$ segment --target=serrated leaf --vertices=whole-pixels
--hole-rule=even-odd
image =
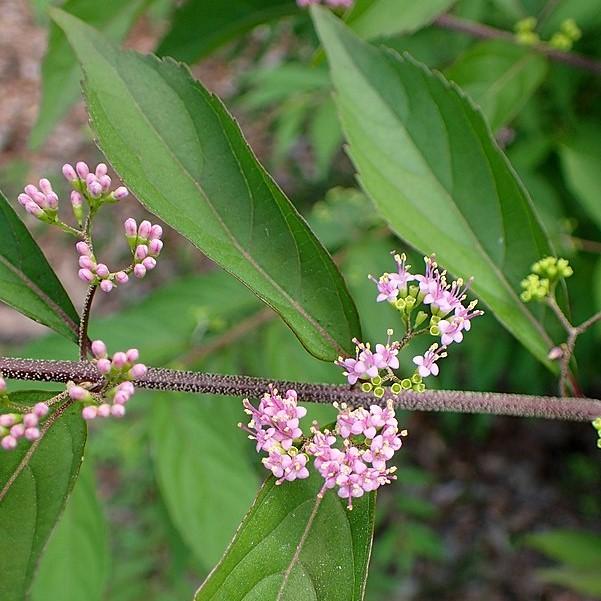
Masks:
[[[257,25],[285,16],[297,13],[298,9],[294,1],[286,0],[228,0],[228,2],[217,2],[213,0],[189,0],[174,13],[171,27],[159,44],[157,54],[164,56],[168,55],[188,63],[194,63],[228,41],[250,30]]]
[[[355,500],[352,511],[347,510],[344,502],[331,491],[327,492],[320,504],[317,495],[323,480],[314,473],[309,479],[291,482],[276,487],[273,476],[266,481],[223,558],[196,594],[195,601],[359,601],[363,598],[373,534],[375,499],[375,492]]]
[[[60,120],[64,117],[71,105],[75,103],[80,94],[80,69],[75,56],[63,32],[55,23],[51,23],[49,31],[48,47],[42,63],[42,98],[37,119],[30,135],[29,145],[35,149],[42,144]],[[145,0],[74,0],[68,0],[62,7],[65,11],[78,17],[101,31],[111,39],[118,41],[123,39],[147,1]]]
[[[106,524],[102,509],[96,495],[96,485],[92,465],[86,460],[61,518],[50,538],[42,556],[39,568],[32,586],[32,601],[102,601],[107,580],[110,560]]]
[[[463,89],[482,110],[494,132],[512,120],[544,80],[547,72],[547,60],[541,54],[505,41],[497,40],[490,40],[471,47],[446,71],[447,78],[453,81]]]
[[[601,128],[597,122],[582,123],[580,128],[571,136],[562,141],[558,149],[565,180],[569,189],[580,202],[597,227],[601,228]]]
[[[52,426],[38,444],[21,442],[16,450],[0,454],[0,556],[2,560],[2,576],[0,580],[0,600],[5,601],[23,601],[30,586],[41,553],[61,513],[79,472],[86,438],[86,426],[81,417],[79,407],[73,405]],[[14,403],[32,404],[50,397],[48,392],[35,391],[13,392],[9,398]]]
[[[440,263],[457,277],[475,276],[473,289],[501,323],[540,360],[549,365],[546,355],[551,341],[543,328],[519,298],[520,281],[528,273],[533,262],[552,251],[525,189],[495,142],[482,117],[458,90],[411,59],[364,43],[328,11],[313,6],[313,15],[330,63],[339,111],[350,149],[350,155],[359,173],[360,182],[397,234],[423,253],[435,252]]]
[[[4,195],[0,191],[0,301],[4,302],[30,318],[51,328],[72,340],[77,341],[79,317],[69,297],[40,249],[25,226],[10,205]]]
[[[119,50],[82,22],[61,11],[55,10],[51,13],[65,30],[82,63],[86,79],[85,90],[93,126],[104,153],[143,204],[185,236],[210,257],[252,289],[261,299],[278,312],[312,354],[325,360],[333,360],[339,353],[352,350],[351,338],[359,331],[358,315],[345,284],[332,260],[287,198],[254,157],[235,122],[218,99],[193,80],[188,70],[172,62]]]
[[[456,0],[421,0],[417,2],[413,0],[356,0],[346,20],[350,28],[364,39],[380,38],[395,35],[411,33],[429,24],[440,14],[445,12]]]

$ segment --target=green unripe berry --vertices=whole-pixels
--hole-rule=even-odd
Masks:
[[[410,379],[408,378],[406,378],[401,381],[401,386],[404,390],[408,390],[412,388],[412,383]]]
[[[402,388],[400,383],[396,382],[392,384],[392,385],[390,388],[392,393],[394,394],[398,394],[401,392]]]
[[[384,396],[385,390],[383,387],[379,386],[377,387],[375,387],[373,392],[374,396],[378,398],[382,398]]]
[[[365,382],[361,384],[361,390],[366,393],[372,392],[371,391],[373,387],[372,384],[368,382]]]

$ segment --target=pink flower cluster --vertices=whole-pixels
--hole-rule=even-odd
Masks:
[[[82,241],[76,243],[76,249],[79,255],[79,264],[80,268],[78,274],[80,279],[89,284],[97,284],[103,292],[109,293],[115,286],[127,283],[129,279],[127,271],[122,270],[112,273],[104,263],[97,263],[96,259],[89,245]]]
[[[343,375],[347,377],[349,384],[354,384],[361,379],[366,380],[375,378],[380,374],[380,370],[394,370],[399,368],[398,352],[400,347],[400,342],[390,342],[391,330],[389,330],[389,339],[386,345],[380,344],[376,344],[375,351],[372,350],[369,343],[365,344],[356,339],[352,339],[356,346],[356,351],[355,358],[347,358],[339,357],[335,363],[344,369]]]
[[[50,222],[56,221],[59,204],[59,199],[57,194],[55,193],[49,180],[45,178],[39,179],[39,188],[32,184],[25,185],[24,193],[19,194],[18,201],[25,209],[28,213],[43,221]]]
[[[353,499],[391,482],[395,468],[387,465],[401,445],[401,436],[406,435],[406,431],[399,432],[394,410],[390,403],[384,408],[374,405],[369,410],[362,408],[352,410],[345,405],[335,405],[339,411],[334,431],[321,431],[313,423],[310,436],[305,437],[300,427],[300,419],[306,415],[306,409],[298,406],[296,390],[288,390],[283,397],[271,386],[256,409],[246,398],[243,402],[245,410],[252,418],[247,426],[240,425],[256,443],[256,449],[268,454],[261,460],[265,467],[277,478],[276,484],[309,477],[309,460],[314,457],[314,466],[325,482],[318,495],[336,487],[338,496],[347,500],[348,506],[352,510]]]
[[[15,413],[6,413],[0,415],[0,446],[5,450],[11,450],[15,449],[20,439],[24,438],[29,441],[33,441],[37,440],[41,437],[39,426],[41,420],[48,414],[49,409],[47,404],[40,402],[33,406],[29,412],[23,414]]]
[[[104,377],[104,384],[98,392],[93,392],[83,385],[77,385],[70,381],[67,387],[69,395],[73,400],[82,402],[86,405],[82,411],[82,417],[87,420],[91,420],[97,417],[123,417],[126,412],[125,406],[136,391],[132,381],[144,377],[148,371],[145,365],[137,362],[139,358],[139,351],[132,348],[125,352],[117,352],[109,359],[105,343],[99,339],[92,343],[93,362]]]
[[[353,0],[324,0],[324,4],[333,8],[343,7],[346,8],[351,7],[353,3]],[[297,0],[297,5],[302,8],[308,7],[312,5],[318,5],[322,3],[321,0]]]
[[[133,273],[138,278],[143,278],[147,272],[155,268],[157,263],[156,259],[162,251],[163,243],[161,239],[163,232],[162,228],[159,224],[152,225],[149,221],[145,220],[138,225],[133,218],[129,218],[124,223],[124,228],[127,240],[133,255]]]
[[[62,170],[65,179],[75,188],[71,195],[71,202],[74,207],[82,205],[82,193],[91,199],[109,201],[118,201],[126,198],[129,194],[128,188],[121,186],[111,192],[110,190],[112,181],[108,173],[107,165],[100,162],[92,172],[86,162],[80,161],[76,163],[75,168],[70,164],[63,165]]]

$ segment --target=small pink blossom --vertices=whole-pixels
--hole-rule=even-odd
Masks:
[[[418,373],[423,378],[427,377],[430,375],[437,376],[439,373],[439,368],[436,362],[441,358],[443,358],[447,355],[445,351],[446,347],[444,346],[439,349],[437,344],[433,344],[423,356],[419,355],[413,358],[413,363],[418,366]]]

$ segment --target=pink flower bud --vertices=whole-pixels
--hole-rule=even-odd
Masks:
[[[83,200],[82,195],[78,192],[74,190],[74,191],[71,192],[70,197],[71,203],[74,208],[78,208],[82,206],[82,202]]]
[[[119,186],[112,194],[113,198],[116,200],[121,200],[125,198],[129,195],[129,192],[127,188],[123,186]]]
[[[0,443],[3,449],[8,450],[13,450],[17,445],[17,439],[9,435],[2,438],[1,443]]]
[[[135,259],[139,261],[142,261],[148,254],[148,246],[141,244],[136,247],[135,252]]]
[[[93,181],[87,186],[89,194],[94,198],[98,198],[102,195],[103,189],[101,185],[98,181]]]
[[[107,355],[107,348],[105,344],[102,340],[93,340],[91,347],[92,352],[97,359],[105,358]]]
[[[162,250],[163,246],[163,242],[158,239],[154,239],[150,241],[148,246],[150,255],[155,256],[155,257],[159,255]]]
[[[96,406],[90,405],[91,406],[86,406],[82,411],[82,418],[85,420],[92,420],[96,418],[97,414],[97,410]]]
[[[140,223],[138,230],[138,235],[140,238],[147,239],[149,238],[151,230],[152,230],[152,226],[150,222],[146,220],[145,220]]]
[[[78,274],[79,278],[83,281],[89,283],[91,283],[95,278],[94,274],[88,269],[79,269]]]
[[[548,359],[553,361],[562,358],[564,353],[562,348],[558,346],[556,346],[551,349],[547,355]]]
[[[96,168],[95,171],[96,176],[99,178],[107,174],[108,170],[107,165],[103,163],[99,163]]]
[[[144,364],[138,363],[132,367],[130,371],[130,375],[135,379],[142,378],[146,375],[147,371],[147,367]]]
[[[124,416],[126,411],[124,406],[122,405],[116,404],[111,407],[110,411],[112,416],[117,417],[115,418],[120,418]]]
[[[130,397],[129,395],[122,391],[120,391],[115,394],[114,400],[113,398],[115,404],[119,404],[123,405],[127,403]]]
[[[38,425],[38,416],[33,413],[28,413],[23,416],[23,423],[26,428],[34,427]]]
[[[99,182],[102,187],[103,191],[107,193],[110,188],[111,184],[111,179],[108,175],[104,175],[99,177]]]
[[[96,366],[100,373],[104,375],[108,374],[111,371],[112,365],[111,361],[107,358],[102,358],[97,361]]]
[[[49,203],[47,197],[42,193],[37,191],[31,194],[34,202],[40,207],[44,209],[49,207]]]
[[[35,195],[40,193],[37,187],[32,184],[25,185],[24,192],[28,195],[33,199]]]
[[[128,363],[126,354],[123,352],[118,352],[113,355],[112,360],[113,366],[117,369],[121,369]]]
[[[89,173],[85,178],[86,185],[88,186],[92,183],[98,181],[94,173]]]
[[[40,218],[44,216],[45,215],[44,210],[39,207],[36,203],[32,202],[25,205],[25,208],[27,212],[35,217]]]
[[[18,199],[19,204],[25,208],[29,203],[33,203],[33,199],[28,195],[24,193],[20,193],[22,194],[19,194]]]
[[[97,413],[98,417],[106,418],[110,416],[111,411],[111,407],[108,403],[104,403],[100,405],[99,405],[97,409]]]
[[[35,405],[34,404],[33,411],[38,417],[39,418],[43,417],[47,415],[49,411],[49,407],[44,403],[40,402]]]
[[[1,414],[0,417],[0,426],[3,427],[9,427],[13,426],[16,422],[16,416],[13,414]]]
[[[132,218],[128,218],[124,223],[124,230],[127,237],[132,237],[132,238],[137,236],[137,225],[136,221]]]
[[[80,178],[85,180],[86,178],[89,174],[90,173],[88,165],[85,162],[81,161],[77,163],[75,168],[77,173]]]
[[[155,268],[157,263],[155,259],[152,257],[146,257],[142,262],[142,263],[148,272],[149,271]]]
[[[40,430],[36,427],[30,427],[25,430],[24,435],[27,440],[32,441],[38,440],[40,437]]]
[[[139,350],[135,348],[130,348],[132,349],[128,349],[126,353],[127,359],[129,363],[135,363],[139,358]]]
[[[99,263],[96,268],[96,273],[99,277],[104,278],[108,277],[110,275],[110,271],[106,265],[102,263]]]
[[[134,268],[134,276],[140,279],[143,278],[146,274],[146,269],[143,264],[136,264]]]
[[[82,387],[77,385],[71,385],[68,389],[68,393],[71,399],[77,401],[81,401],[86,400],[90,397],[90,393]]]
[[[25,426],[21,423],[19,423],[11,427],[10,431],[10,435],[17,439],[23,436],[25,430]]]
[[[51,184],[49,180],[45,178],[43,178],[39,180],[39,188],[43,193],[47,195],[54,192]]]
[[[107,293],[111,292],[114,286],[113,282],[111,280],[107,279],[103,279],[100,283],[100,287],[103,292]]]
[[[163,230],[161,226],[157,224],[152,226],[149,238],[153,240],[157,238],[157,240],[161,238],[163,234]]]
[[[76,172],[72,165],[68,164],[64,164],[62,168],[62,172],[65,178],[68,182],[73,182],[73,181],[78,179],[77,173]]]
[[[57,194],[53,192],[50,192],[46,194],[46,196],[47,204],[49,208],[54,209],[54,210],[58,208],[59,200]]]
[[[127,274],[123,271],[122,271],[115,273],[115,281],[119,284],[124,284],[128,282],[129,278]]]
[[[120,391],[125,392],[128,396],[128,397],[134,394],[135,390],[135,388],[131,381],[125,381],[118,385],[117,388]]]
[[[79,266],[84,269],[90,270],[91,271],[95,269],[96,267],[96,263],[88,256],[83,255],[79,257]]]
[[[91,256],[91,251],[89,247],[85,242],[81,241],[75,245],[77,251],[80,255],[84,255]]]

